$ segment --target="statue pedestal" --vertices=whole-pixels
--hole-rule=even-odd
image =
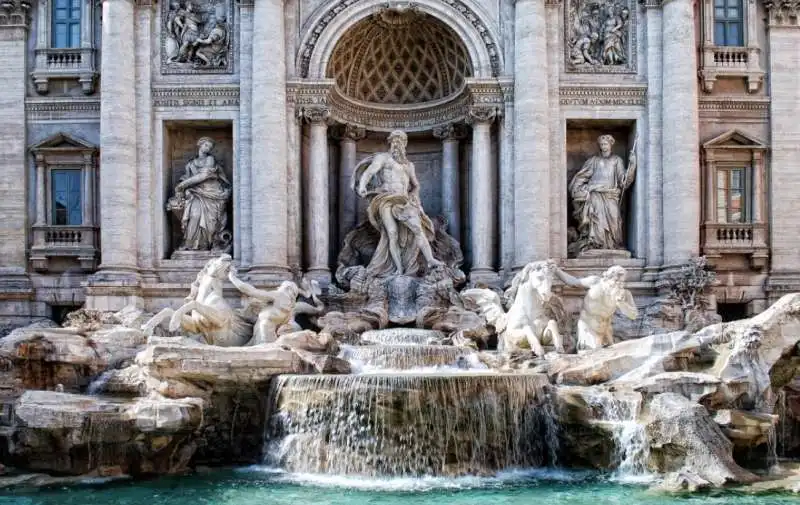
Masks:
[[[600,258],[605,259],[623,260],[630,259],[632,255],[629,251],[618,249],[589,249],[578,254],[577,259],[596,259]]]

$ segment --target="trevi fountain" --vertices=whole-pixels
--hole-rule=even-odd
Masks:
[[[460,243],[446,231],[445,220],[426,214],[414,165],[407,156],[407,133],[395,130],[387,135],[388,148],[355,164],[349,185],[364,207],[363,220],[345,235],[333,280],[326,286],[307,276],[264,290],[239,276],[224,229],[230,185],[213,154],[214,139],[202,138],[167,207],[182,220],[181,254],[202,249],[207,257],[183,303],[150,314],[133,305],[116,312],[82,309],[68,315],[62,328],[47,320],[16,329],[0,340],[0,358],[7,401],[2,405],[2,503],[226,503],[527,503],[542,499],[554,503],[674,503],[674,493],[697,492],[701,503],[792,503],[800,486],[796,457],[800,452],[798,377],[800,372],[800,294],[789,294],[755,317],[723,323],[707,305],[706,290],[716,279],[703,258],[694,258],[665,281],[665,296],[648,307],[638,306],[626,284],[626,269],[612,262],[598,273],[576,278],[550,259],[525,264],[504,287],[466,280]],[[621,250],[620,198],[637,174],[634,154],[627,162],[610,152],[613,136],[599,138],[601,153],[587,160],[569,184],[578,221],[576,248],[582,254]],[[573,311],[559,293],[567,286],[580,290],[580,302]]]

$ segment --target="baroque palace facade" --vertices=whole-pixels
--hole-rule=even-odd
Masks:
[[[0,5],[0,136],[3,145],[0,160],[0,318],[11,320],[58,315],[85,303],[89,308],[116,309],[135,302],[152,311],[182,299],[198,270],[210,256],[231,253],[241,274],[260,287],[302,275],[332,283],[346,235],[365,218],[363,204],[351,186],[353,168],[363,157],[385,150],[387,135],[398,128],[408,133],[408,158],[415,164],[423,207],[460,243],[470,282],[500,285],[528,261],[555,258],[565,270],[582,275],[619,263],[628,270],[628,287],[640,298],[657,297],[660,277],[693,257],[704,254],[718,273],[714,294],[720,310],[743,315],[760,311],[787,291],[800,291],[800,6],[796,0],[238,0],[1,0]]]

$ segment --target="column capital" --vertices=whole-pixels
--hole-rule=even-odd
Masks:
[[[0,28],[12,28],[17,27],[28,28],[30,20],[29,15],[31,4],[29,0],[0,0]]]
[[[435,127],[433,130],[434,137],[440,140],[460,140],[466,138],[467,134],[463,124],[459,123],[448,123],[448,124]]]
[[[469,108],[467,119],[467,123],[471,125],[482,124],[491,124],[496,118],[498,114],[497,108],[493,106],[479,105],[474,105]]]
[[[307,122],[311,124],[322,123],[328,125],[330,122],[330,118],[331,112],[329,107],[324,105],[319,105],[317,106],[306,106],[302,108],[302,118]]]
[[[768,12],[768,27],[787,27],[800,28],[800,1],[796,0],[766,0],[764,3]]]
[[[366,128],[349,123],[345,124],[339,124],[335,129],[333,133],[334,138],[341,141],[352,141],[356,142],[365,138],[366,136]]]

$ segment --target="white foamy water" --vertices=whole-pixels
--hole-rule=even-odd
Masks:
[[[594,474],[590,472],[567,471],[554,469],[523,469],[503,471],[491,476],[436,477],[432,476],[383,478],[352,476],[343,476],[308,473],[291,473],[274,467],[257,465],[239,469],[243,472],[256,472],[270,475],[274,481],[292,484],[371,491],[413,492],[447,489],[465,489],[490,488],[534,481],[578,482],[591,478]]]

